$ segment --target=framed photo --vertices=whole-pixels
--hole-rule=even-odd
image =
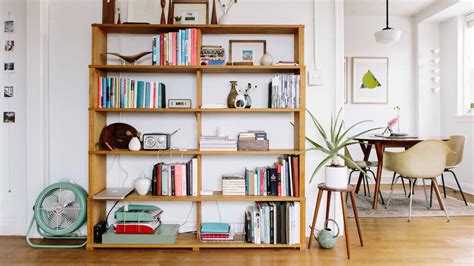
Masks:
[[[348,93],[349,85],[348,87],[349,77],[349,68],[348,70],[349,63],[349,59],[348,57],[344,57],[344,103],[348,103]]]
[[[173,23],[176,24],[180,23],[181,24],[208,24],[208,16],[209,18],[208,9],[209,4],[207,0],[174,0],[172,4],[173,6]],[[180,19],[178,22],[176,19],[178,16]]]
[[[15,123],[15,112],[4,112],[3,118],[3,122],[6,123]]]
[[[14,96],[14,86],[4,86],[3,89],[3,96],[6,98],[10,98]]]
[[[10,52],[14,51],[14,40],[5,40],[4,49],[5,52]]]
[[[356,104],[362,103],[365,104],[384,104],[388,103],[388,69],[389,59],[386,57],[352,57],[352,102]]]
[[[5,63],[4,64],[4,73],[13,73],[15,71],[15,67],[14,62],[7,62]]]
[[[153,24],[160,24],[161,5],[160,0],[132,0],[128,2],[127,19],[128,22],[147,22]],[[117,18],[114,18],[111,23],[115,23],[114,20],[116,21]],[[120,18],[123,19],[123,17]]]
[[[4,21],[4,33],[14,33],[14,21],[12,20],[6,20],[8,21]]]
[[[266,40],[229,40],[229,62],[234,63],[239,63],[243,62],[248,63],[253,63],[253,65],[260,65],[261,58],[266,52]]]

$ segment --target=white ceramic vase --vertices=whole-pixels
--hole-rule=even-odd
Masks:
[[[261,65],[268,66],[272,65],[273,64],[273,60],[270,54],[266,53],[262,56],[261,61]]]
[[[224,14],[219,18],[218,23],[219,24],[230,24],[229,16],[226,14]]]
[[[138,178],[134,181],[135,189],[139,195],[143,196],[148,194],[149,191],[151,186],[151,181],[150,179],[145,177],[143,173],[142,172],[142,177]]]
[[[138,137],[133,137],[130,141],[128,146],[129,150],[134,151],[139,151],[141,148],[141,143]]]
[[[337,167],[331,166],[326,166],[325,169],[325,182],[326,186],[333,188],[345,188],[347,187],[348,179],[348,170],[346,166],[341,166]]]

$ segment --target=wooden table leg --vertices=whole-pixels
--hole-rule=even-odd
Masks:
[[[350,191],[350,195],[352,204],[352,208],[354,213],[354,216],[356,223],[359,237],[361,246],[363,247],[363,243],[362,232],[360,226],[359,220],[357,207],[356,204],[355,195],[354,191]]]
[[[318,192],[317,200],[316,202],[314,214],[312,222],[310,238],[309,237],[308,249],[311,249],[312,242],[314,234],[316,222],[317,217],[321,200],[323,191],[321,190],[323,189],[319,189]]]
[[[378,162],[376,179],[375,182],[376,182],[375,186],[373,204],[373,209],[377,209],[378,203],[378,194],[380,189],[382,170],[383,160],[383,156],[384,148],[381,142],[377,142],[376,141],[375,146]]]
[[[326,220],[329,219],[330,210],[331,196],[332,192],[331,191],[327,191],[327,198],[326,213]]]
[[[350,259],[350,255],[349,238],[349,233],[347,221],[347,212],[346,197],[345,193],[347,192],[340,192],[341,196],[341,202],[343,210],[343,216],[344,230],[346,245],[346,250],[348,259]]]
[[[439,205],[441,210],[444,210],[444,206],[441,200],[441,198],[439,190],[438,184],[435,178],[432,178],[432,186],[436,186],[434,188],[435,194],[437,198],[438,202]]]

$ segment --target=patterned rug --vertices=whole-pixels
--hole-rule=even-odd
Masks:
[[[356,201],[359,217],[370,217],[374,218],[379,217],[393,218],[408,217],[409,205],[409,198],[404,196],[403,190],[394,190],[393,195],[388,208],[381,204],[380,198],[377,210],[372,210],[372,204],[373,198],[364,196],[362,190],[356,195]],[[416,190],[413,198],[412,209],[412,217],[430,217],[445,216],[444,211],[440,210],[436,196],[433,195],[432,209],[427,209],[425,197],[423,190]],[[443,198],[449,216],[474,216],[474,206],[470,203],[466,207],[463,201],[447,196],[447,198]],[[353,217],[352,205],[349,199],[347,202],[348,210],[348,216]],[[382,192],[383,197],[387,202],[389,195],[389,191],[387,192]],[[429,201],[429,188],[427,191]]]

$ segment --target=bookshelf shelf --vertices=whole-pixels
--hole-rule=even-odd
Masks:
[[[187,66],[155,65],[90,65],[90,69],[96,69],[108,72],[133,73],[194,73],[201,70],[204,73],[298,73],[305,67],[295,66],[226,66]]]
[[[127,112],[160,113],[195,113],[199,112],[206,113],[293,113],[302,111],[301,109],[293,108],[251,108],[245,109],[223,108],[194,108],[184,109],[175,108],[177,109],[165,108],[89,108],[89,111],[102,112]]]
[[[298,150],[281,150],[277,150],[261,151],[211,151],[189,150],[174,150],[152,151],[140,151],[118,150],[111,151],[105,150],[94,150],[89,152],[89,154],[102,155],[159,155],[157,154],[164,155],[278,155],[295,154],[299,152]]]
[[[89,161],[88,191],[91,196],[87,202],[87,227],[88,232],[87,249],[104,248],[181,248],[197,250],[203,248],[280,248],[305,249],[305,209],[305,153],[300,153],[305,147],[305,131],[306,75],[304,61],[304,25],[176,25],[126,24],[92,24],[92,58],[89,68]],[[141,196],[136,193],[131,194],[123,201],[140,202],[193,202],[196,208],[196,228],[200,228],[202,216],[202,202],[260,202],[264,201],[299,202],[301,210],[299,218],[300,236],[300,245],[239,243],[233,242],[201,243],[197,234],[191,233],[179,234],[176,243],[168,245],[128,244],[98,244],[93,242],[93,229],[95,224],[106,218],[107,200],[95,200],[91,197],[107,187],[107,163],[108,155],[150,156],[165,155],[182,155],[195,156],[197,160],[197,196]],[[108,115],[119,112],[144,113],[173,113],[194,114],[196,121],[196,132],[198,143],[201,136],[204,113],[221,113],[232,114],[231,119],[241,114],[274,113],[287,113],[292,114],[294,124],[293,141],[293,149],[275,149],[267,151],[202,151],[195,149],[186,150],[138,151],[118,150],[114,151],[96,150],[101,131],[107,124]],[[270,34],[275,35],[292,35],[293,43],[293,60],[300,65],[294,66],[236,66],[232,65],[218,66],[203,66],[199,65],[187,66],[137,65],[108,65],[106,59],[108,34],[157,34],[185,28],[197,28],[198,49],[200,49],[202,35],[224,34],[229,35],[241,34],[260,35]],[[286,155],[299,154],[299,193],[300,197],[254,196],[225,196],[218,194],[210,196],[201,196],[202,183],[206,180],[201,172],[203,157],[210,155],[245,156],[250,155],[267,156]],[[98,77],[106,77],[110,73],[182,73],[195,76],[196,99],[192,102],[198,107],[188,109],[169,109],[97,108]],[[266,108],[232,109],[223,108],[213,109],[199,108],[203,103],[203,94],[208,93],[203,86],[203,79],[206,73],[246,73],[273,74],[277,73],[300,74],[300,109],[274,109]],[[197,142],[195,147],[200,147]],[[207,75],[211,78],[215,75]]]

